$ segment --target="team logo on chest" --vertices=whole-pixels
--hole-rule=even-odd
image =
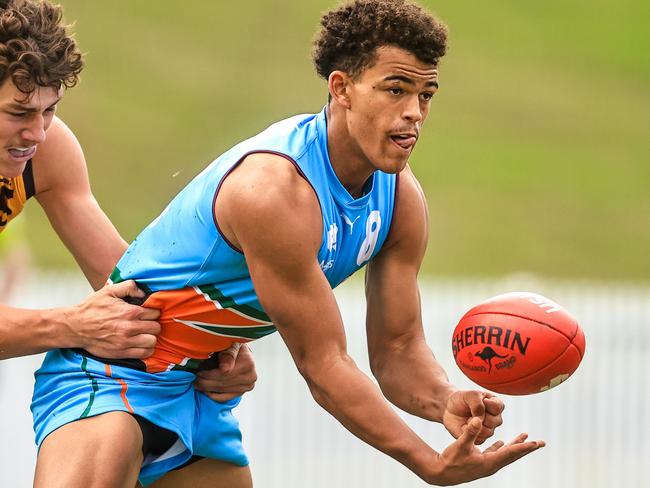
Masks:
[[[335,251],[337,247],[337,243],[338,229],[337,225],[334,223],[330,225],[327,235],[327,247],[328,251]]]

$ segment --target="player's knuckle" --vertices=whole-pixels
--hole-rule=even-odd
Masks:
[[[159,335],[161,331],[162,327],[161,326],[158,322],[152,320],[150,321],[142,321],[141,324],[143,331],[146,333],[154,335]]]
[[[153,355],[154,351],[154,348],[144,348],[140,349],[141,353],[140,352],[140,357],[145,358],[147,358]]]
[[[126,336],[119,334],[115,334],[112,338],[110,342],[110,348],[115,351],[125,350],[131,345],[128,340]]]

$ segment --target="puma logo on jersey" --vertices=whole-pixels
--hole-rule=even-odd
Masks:
[[[350,228],[350,234],[354,233],[353,232],[353,227],[356,222],[360,217],[361,216],[357,216],[354,220],[355,221],[351,221],[348,216],[342,213],[341,214],[341,215],[345,222]]]

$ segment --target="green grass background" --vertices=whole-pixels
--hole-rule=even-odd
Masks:
[[[430,210],[430,242],[423,272],[431,275],[495,276],[526,271],[549,277],[588,279],[647,280],[650,275],[650,45],[647,24],[650,3],[643,0],[549,0],[545,2],[440,0],[422,2],[450,25],[450,48],[441,68],[441,89],[434,99],[433,109],[411,163],[426,192]],[[95,194],[106,212],[127,239],[132,239],[185,183],[224,150],[276,120],[297,113],[318,111],[326,99],[326,85],[314,75],[310,59],[311,41],[321,13],[337,3],[323,0],[223,1],[112,0],[63,0],[67,21],[76,23],[74,30],[88,62],[80,85],[67,93],[58,113],[74,129],[85,150]],[[55,267],[75,265],[52,232],[38,205],[28,208],[29,236],[40,264]]]

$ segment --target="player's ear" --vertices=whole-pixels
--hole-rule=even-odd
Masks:
[[[350,86],[352,82],[351,78],[344,71],[336,70],[329,75],[328,82],[329,93],[330,93],[331,100],[348,109],[351,108],[349,93]]]

